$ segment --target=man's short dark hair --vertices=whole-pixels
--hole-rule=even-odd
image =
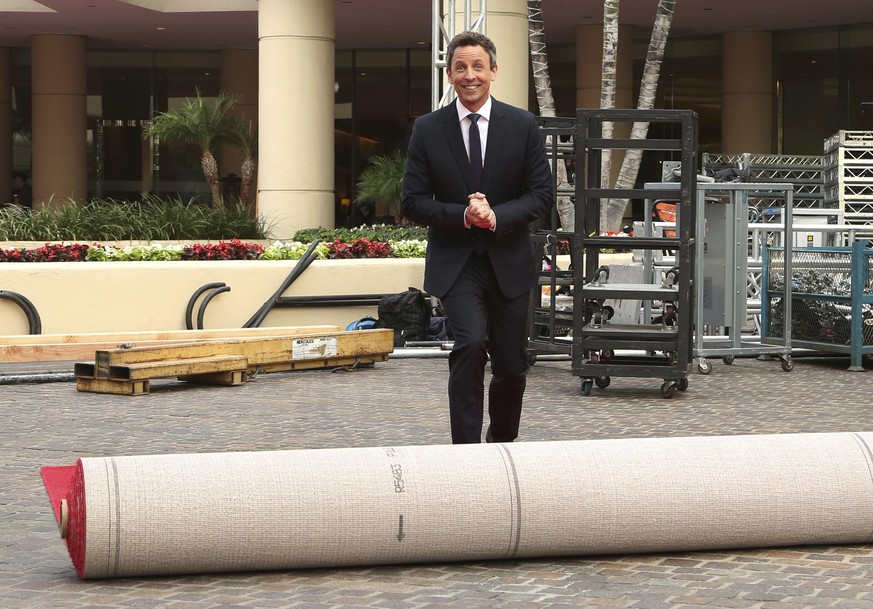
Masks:
[[[22,181],[27,182],[27,178],[28,179],[26,174],[22,172],[17,172],[13,174],[13,179],[16,178],[20,178]]]
[[[451,63],[455,50],[460,47],[473,46],[480,46],[488,53],[490,62],[490,70],[497,66],[497,53],[495,44],[485,35],[477,32],[469,31],[458,33],[450,42],[446,51],[446,62],[448,69],[451,69]]]

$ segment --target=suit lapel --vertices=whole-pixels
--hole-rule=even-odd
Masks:
[[[444,130],[448,144],[452,154],[456,161],[461,174],[464,178],[469,192],[473,192],[472,184],[473,180],[472,171],[464,143],[455,103],[446,106],[443,110],[443,122]]]
[[[482,179],[482,192],[487,195],[490,182],[497,171],[499,163],[500,151],[503,150],[503,143],[506,130],[506,115],[498,101],[492,98],[492,107],[490,121],[488,127],[488,137],[486,146]]]

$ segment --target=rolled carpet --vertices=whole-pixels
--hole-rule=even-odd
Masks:
[[[424,446],[85,458],[78,461],[65,501],[66,541],[77,572],[82,578],[490,559],[543,556],[655,552],[817,544],[867,543],[873,539],[873,432],[601,440],[446,446]]]

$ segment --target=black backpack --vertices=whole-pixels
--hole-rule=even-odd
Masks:
[[[394,347],[402,347],[409,341],[427,341],[431,314],[430,307],[424,295],[420,290],[410,287],[407,291],[396,294],[385,295],[381,297],[378,307],[378,320],[374,326],[382,328],[390,328],[394,330]]]

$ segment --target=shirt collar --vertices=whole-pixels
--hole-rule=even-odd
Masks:
[[[486,121],[490,122],[490,117],[492,106],[492,99],[490,95],[483,105],[476,113],[483,117]],[[470,111],[458,101],[456,104],[459,122],[468,116],[468,115],[473,113]]]

